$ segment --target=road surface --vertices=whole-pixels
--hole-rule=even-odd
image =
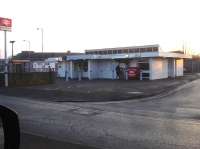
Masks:
[[[1,125],[1,122],[0,125],[0,149],[3,149],[4,137],[3,129]]]
[[[26,133],[28,133],[59,141],[65,141],[93,147],[109,149],[131,149],[135,148],[144,149],[176,149],[199,149],[200,147],[200,80],[196,80],[191,83],[186,85],[180,90],[173,94],[166,97],[152,99],[139,101],[107,102],[109,103],[50,103],[19,98],[12,97],[0,96],[0,103],[14,109],[19,114],[21,130]]]

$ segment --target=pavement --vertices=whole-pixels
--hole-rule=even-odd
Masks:
[[[172,78],[152,81],[146,80],[141,81],[137,80],[91,80],[81,80],[83,81],[72,80],[67,82],[63,80],[57,80],[55,84],[37,86],[21,87],[4,88],[0,88],[0,93],[9,96],[20,97],[24,97],[36,100],[44,101],[61,102],[84,102],[111,101],[132,100],[155,96],[161,94],[166,94],[166,93],[174,90],[178,87],[186,83],[194,80],[200,78],[200,75],[196,74],[188,74],[183,77],[181,77],[174,79]]]
[[[11,97],[0,95],[0,104],[7,106],[16,111],[19,114],[21,131],[35,136],[39,136],[58,141],[67,142],[103,149],[134,149],[132,148],[142,149],[200,149],[200,94],[199,90],[200,86],[200,80],[196,80],[187,84],[172,94],[164,97],[154,98],[150,100],[135,100],[112,102],[87,102],[74,103],[70,102],[64,103],[56,103],[40,101],[30,100],[23,98]]]

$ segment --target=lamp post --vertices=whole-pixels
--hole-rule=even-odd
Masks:
[[[17,42],[13,40],[9,42],[12,44],[12,57],[13,59],[14,51],[13,47],[14,49],[14,43]]]
[[[41,38],[42,42],[41,40],[42,53],[44,52],[44,38],[43,40],[44,36],[43,37],[44,33],[44,29],[42,28],[38,28],[36,29],[41,31]]]
[[[30,51],[31,42],[28,40],[23,40],[23,42],[27,42],[28,44],[28,48],[29,46],[28,50]]]

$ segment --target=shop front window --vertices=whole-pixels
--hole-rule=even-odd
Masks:
[[[86,72],[88,71],[88,63],[89,62],[85,61],[83,63],[83,71]]]

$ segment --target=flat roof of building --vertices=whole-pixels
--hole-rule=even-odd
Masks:
[[[153,58],[157,57],[170,58],[192,58],[192,57],[183,53],[177,52],[178,53],[170,52],[164,52],[160,51],[160,45],[158,44],[155,44],[151,45],[133,46],[125,47],[107,48],[99,49],[95,49],[85,50],[85,54],[73,55],[66,55],[66,60],[78,60],[97,59],[123,59],[140,58]]]
[[[48,58],[59,57],[66,57],[64,56],[69,55],[73,54],[71,55],[80,54],[78,53],[72,53],[68,51],[69,52],[42,52],[26,51],[21,51],[23,52],[19,53],[13,57],[13,59],[18,60],[25,60],[23,59],[34,61],[40,61],[40,60],[42,61]]]
[[[136,46],[122,47],[109,48],[95,49],[87,49],[85,50],[86,54],[88,52],[96,51],[100,51],[115,50],[125,50],[130,49],[128,50],[134,49],[138,49],[151,48],[155,48],[153,47],[158,48],[158,51],[160,46],[159,44],[154,44],[152,45],[148,45]]]

